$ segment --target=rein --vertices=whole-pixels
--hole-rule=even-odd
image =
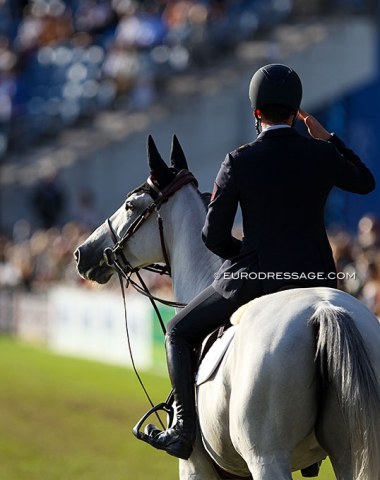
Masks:
[[[145,435],[140,429],[145,420],[154,412],[163,429],[166,429],[157,411],[164,411],[169,416],[169,427],[172,423],[174,418],[173,397],[171,392],[166,401],[155,406],[139,374],[134,361],[129,332],[125,292],[123,284],[123,278],[126,282],[126,289],[131,284],[137,292],[149,298],[160,324],[162,332],[166,334],[165,325],[156,303],[157,302],[176,308],[183,308],[186,304],[158,298],[150,293],[149,289],[141,276],[139,267],[133,267],[125,256],[124,249],[128,241],[151,215],[156,211],[159,230],[161,247],[165,265],[153,264],[148,265],[143,269],[161,274],[171,275],[170,261],[165,242],[163,220],[159,211],[162,205],[175,193],[186,184],[193,183],[198,186],[197,179],[187,170],[180,170],[169,184],[161,191],[150,176],[146,181],[157,196],[131,224],[123,235],[119,238],[111,223],[110,218],[107,218],[106,222],[114,241],[114,246],[111,248],[107,247],[104,251],[104,261],[117,272],[122,293],[127,340],[132,366],[138,380],[151,406],[149,411],[136,426],[133,431],[136,437],[142,439]],[[139,281],[140,285],[130,277],[135,273]]]

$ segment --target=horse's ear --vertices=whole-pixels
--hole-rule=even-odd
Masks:
[[[165,162],[162,158],[159,152],[151,135],[149,135],[147,141],[147,148],[148,164],[151,172],[165,172],[169,169]]]
[[[187,160],[186,159],[185,155],[176,135],[174,134],[173,136],[171,150],[170,159],[171,157],[171,163],[173,167],[179,170],[185,169],[188,170]]]

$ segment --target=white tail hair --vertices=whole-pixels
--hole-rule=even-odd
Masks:
[[[316,358],[320,365],[323,377],[332,385],[336,392],[349,430],[354,476],[354,480],[369,480],[380,479],[380,388],[372,365],[362,337],[353,320],[345,309],[333,305],[327,301],[317,303],[315,312],[310,321],[317,329],[317,345]]]

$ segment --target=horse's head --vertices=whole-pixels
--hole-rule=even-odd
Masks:
[[[107,257],[115,252],[115,244],[124,262],[126,260],[131,268],[140,268],[156,262],[164,262],[163,254],[155,212],[182,185],[194,179],[189,172],[185,156],[176,136],[173,136],[171,152],[171,167],[167,165],[161,157],[151,136],[149,136],[147,144],[148,160],[150,175],[146,182],[129,193],[125,202],[109,219],[97,228],[85,242],[77,248],[74,254],[77,264],[78,272],[83,278],[101,283],[106,283],[115,271]]]

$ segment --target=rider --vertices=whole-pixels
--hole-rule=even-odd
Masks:
[[[367,194],[374,189],[375,181],[370,171],[353,151],[349,150],[337,136],[329,132],[312,116],[300,109],[302,86],[297,73],[286,65],[272,64],[261,68],[253,75],[249,88],[249,95],[259,135],[256,140],[235,150],[227,155],[217,176],[202,235],[207,248],[225,260],[213,283],[203,291],[172,319],[168,326],[165,343],[169,373],[177,409],[177,424],[163,432],[153,425],[147,425],[148,443],[175,456],[186,459],[191,455],[196,429],[194,390],[194,375],[195,353],[206,335],[226,323],[229,317],[239,306],[259,296],[277,291],[281,288],[324,286],[336,288],[336,270],[323,219],[325,203],[333,186],[355,193]],[[231,230],[239,203],[242,213],[244,237],[242,241],[232,237]],[[306,124],[311,139],[300,135],[293,127],[298,117]]]

